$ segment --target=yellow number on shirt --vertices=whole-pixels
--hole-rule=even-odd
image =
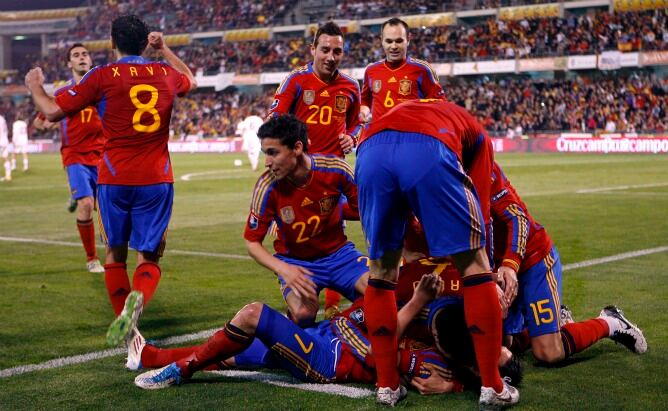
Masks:
[[[133,127],[136,131],[147,133],[156,131],[160,127],[161,121],[159,114],[155,107],[158,100],[158,90],[153,86],[145,84],[140,84],[131,88],[129,94],[132,102],[137,109],[134,114],[132,119]],[[149,125],[145,125],[141,124],[141,118],[144,113],[147,113],[153,116],[153,123]],[[151,99],[146,103],[139,101],[138,94],[143,91],[151,93]]]
[[[296,240],[297,243],[301,243],[305,242],[309,240],[314,236],[318,234],[318,230],[320,222],[320,218],[317,216],[312,216],[305,222],[299,221],[292,224],[292,229],[299,229],[299,234]],[[311,232],[311,236],[304,236],[306,229],[307,225],[310,226],[314,223],[314,226]]]
[[[92,108],[86,108],[80,111],[81,115],[81,121],[82,123],[86,123],[90,122],[92,116],[93,110]]]
[[[554,319],[553,310],[549,307],[545,307],[546,304],[549,304],[549,299],[544,299],[530,304],[535,318],[536,325],[540,325],[541,323],[546,324],[551,323]],[[540,315],[547,314],[547,318]]]
[[[327,125],[331,124],[332,112],[332,108],[329,106],[325,106],[311,105],[308,110],[315,110],[311,114],[306,121],[307,124],[318,124]],[[316,121],[316,115],[317,117],[319,113],[319,117]]]
[[[384,101],[384,105],[387,109],[388,108],[394,107],[395,103],[395,102],[391,97],[391,92],[392,91],[388,90]]]

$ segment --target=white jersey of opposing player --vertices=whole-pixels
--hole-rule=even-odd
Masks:
[[[0,147],[4,147],[8,146],[9,142],[8,137],[8,131],[7,124],[5,119],[1,114],[0,116]]]
[[[28,133],[27,129],[28,127],[26,122],[22,120],[18,120],[13,123],[12,139],[12,143],[13,141],[15,147],[27,145],[28,141]]]
[[[243,140],[242,150],[253,151],[260,150],[261,144],[259,139],[257,136],[257,132],[264,122],[259,116],[251,115],[246,118],[238,124],[236,134],[242,136]]]

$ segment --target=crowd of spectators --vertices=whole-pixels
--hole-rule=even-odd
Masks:
[[[264,0],[260,2],[251,0],[228,0],[224,1],[212,0],[189,1],[183,0],[128,0],[108,1],[98,0],[95,5],[89,7],[88,13],[78,17],[68,32],[69,37],[81,40],[96,40],[108,38],[112,20],[121,14],[135,14],[140,16],[153,28],[170,34],[225,30],[255,27],[269,27],[283,24],[283,16],[297,4],[297,0]]]
[[[408,55],[432,62],[444,62],[591,54],[609,50],[632,51],[668,50],[668,9],[633,13],[597,12],[577,17],[571,16],[561,19],[553,18],[513,21],[490,19],[479,24],[436,27],[423,27],[410,30],[411,41]],[[189,45],[176,48],[177,53],[195,72],[199,71],[205,74],[216,74],[220,72],[231,72],[241,74],[291,70],[310,61],[310,39],[305,39],[303,34],[293,37],[280,37],[273,40],[238,42],[226,42],[222,40],[195,40]],[[341,67],[363,67],[384,57],[379,36],[365,29],[360,32],[348,34],[345,40],[346,56]],[[44,69],[48,81],[64,80],[70,77],[63,58],[67,46],[63,43],[62,48],[53,51],[46,57],[28,56],[18,68],[20,73],[25,73],[33,64],[38,64]],[[95,52],[93,56],[96,65],[113,60],[111,52]],[[19,82],[23,78],[21,74],[4,80]]]

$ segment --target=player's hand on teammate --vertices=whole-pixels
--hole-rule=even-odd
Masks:
[[[367,123],[371,121],[372,117],[372,115],[369,107],[367,106],[361,106],[360,109],[359,117],[359,121],[363,123]]]
[[[423,275],[415,290],[413,298],[421,305],[425,305],[436,298],[444,288],[444,283],[440,276],[432,273]]]
[[[424,363],[423,367],[431,373],[428,378],[412,377],[411,383],[420,393],[422,395],[430,395],[447,393],[452,391],[454,387],[453,382],[445,379],[438,374],[436,367],[432,364]]]
[[[504,295],[504,291],[503,290],[497,282],[496,286],[497,294],[501,308],[502,314],[502,318],[504,319],[507,317],[509,305]]]
[[[316,284],[309,278],[314,274],[309,270],[300,266],[290,264],[286,264],[278,273],[286,281],[286,286],[292,289],[296,296],[305,302],[312,301],[317,301]]]
[[[30,89],[44,85],[45,79],[41,67],[35,67],[28,72],[25,77],[25,85]]]
[[[516,297],[518,290],[518,284],[517,275],[516,271],[512,268],[505,266],[500,266],[497,271],[497,282],[501,287],[504,291],[504,298],[506,301],[506,305],[510,306]]]
[[[351,153],[354,147],[354,141],[353,137],[347,134],[341,134],[339,137],[339,142],[344,154],[348,154]]]
[[[156,50],[160,50],[164,48],[165,44],[164,45],[163,33],[161,32],[151,32],[148,36],[148,42],[150,46]]]

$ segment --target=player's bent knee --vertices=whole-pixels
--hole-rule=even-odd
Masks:
[[[534,340],[532,340],[532,352],[536,360],[543,363],[550,364],[555,364],[560,362],[565,358],[565,354],[561,342],[550,344],[534,344]]]
[[[242,329],[255,328],[259,322],[260,317],[263,309],[264,308],[264,304],[260,302],[254,302],[244,306],[234,317],[231,322],[234,325]]]

